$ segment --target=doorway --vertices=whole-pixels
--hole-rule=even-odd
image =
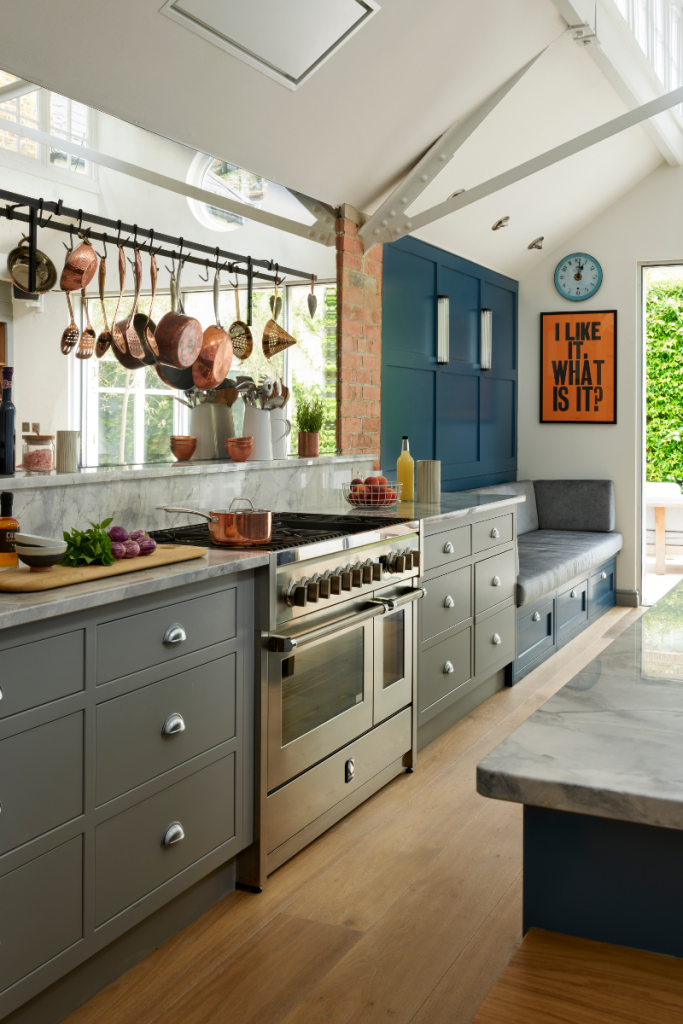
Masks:
[[[642,604],[651,605],[683,580],[683,369],[683,264],[643,267],[644,377],[644,452],[643,517],[643,561]]]

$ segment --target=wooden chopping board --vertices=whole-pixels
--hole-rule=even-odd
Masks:
[[[55,565],[50,572],[32,572],[26,566],[0,571],[0,591],[21,593],[41,591],[67,586],[155,567],[176,562],[194,559],[206,555],[208,551],[206,547],[170,544],[160,544],[151,555],[119,560],[112,566],[97,565],[70,567]]]

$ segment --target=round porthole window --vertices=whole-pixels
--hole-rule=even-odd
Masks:
[[[268,184],[267,180],[253,173],[228,162],[204,154],[198,153],[193,161],[188,174],[188,182],[224,198],[258,208],[263,201]],[[213,230],[222,231],[230,231],[242,226],[248,218],[215,206],[192,199],[188,199],[191,210],[200,223]]]

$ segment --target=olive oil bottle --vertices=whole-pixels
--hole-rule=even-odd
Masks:
[[[19,528],[19,522],[12,516],[13,492],[1,492],[0,497],[0,568],[18,566],[18,558],[15,547],[15,535]]]
[[[402,448],[401,453],[397,461],[397,483],[403,485],[399,499],[401,501],[414,501],[414,462],[409,450],[409,441],[408,436],[402,436]]]

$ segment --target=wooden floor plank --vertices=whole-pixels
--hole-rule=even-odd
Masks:
[[[531,929],[470,1024],[616,1024],[679,1024],[683,1018],[683,960],[607,944]]]

